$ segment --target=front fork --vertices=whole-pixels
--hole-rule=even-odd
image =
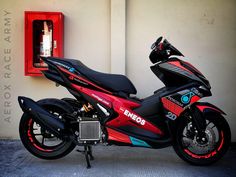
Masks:
[[[207,124],[206,125],[206,120],[201,112],[195,107],[193,106],[186,109],[185,113],[182,114],[183,118],[186,117],[189,122],[192,122],[191,133],[195,134],[194,135],[194,137],[197,133],[198,137],[205,138],[205,132]],[[168,125],[169,130],[172,138],[173,140],[177,127],[178,129],[178,122],[176,125],[176,119],[175,121],[168,119],[167,123]],[[181,119],[181,117],[179,117],[180,119]]]
[[[194,106],[190,107],[192,108],[188,108],[191,110],[189,112],[190,116],[191,120],[192,118],[193,125],[195,125],[197,132],[198,130],[198,135],[201,137],[205,136],[206,124],[206,120],[202,114],[199,110],[199,109]]]

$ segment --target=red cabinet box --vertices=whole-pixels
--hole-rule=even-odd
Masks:
[[[53,56],[56,57],[63,57],[63,43],[64,17],[61,12],[44,12],[26,11],[25,14],[25,76],[41,76],[42,74],[40,71],[47,69],[47,65],[41,60],[41,57]]]

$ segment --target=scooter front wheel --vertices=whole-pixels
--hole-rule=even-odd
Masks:
[[[224,117],[220,115],[210,115],[206,117],[205,116],[206,122],[205,136],[200,136],[197,130],[192,121],[189,117],[181,117],[182,119],[179,123],[175,138],[175,141],[173,146],[175,151],[181,159],[182,159],[193,165],[209,165],[217,161],[222,158],[227,151],[230,145],[231,137],[230,127]]]

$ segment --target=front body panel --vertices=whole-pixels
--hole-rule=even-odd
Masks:
[[[180,60],[176,58],[171,58],[171,59],[159,63],[155,65],[151,66],[151,69],[162,82],[168,87],[175,87],[182,86],[182,85],[194,82],[200,83],[199,84],[204,86],[209,89],[211,88],[209,82],[204,76],[203,74],[190,64],[184,61]]]
[[[181,115],[182,112],[188,107],[192,104],[196,102],[201,98],[203,97],[203,94],[199,91],[197,87],[190,87],[190,88],[182,90],[172,94],[162,97],[161,100],[162,101],[165,112],[166,117],[172,120],[174,120]]]

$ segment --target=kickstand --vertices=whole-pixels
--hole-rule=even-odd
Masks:
[[[87,163],[87,167],[88,169],[91,168],[90,161],[90,160],[94,160],[94,158],[92,154],[92,147],[88,145],[85,145],[84,147],[84,151],[82,151],[78,149],[77,151],[82,153],[86,156],[85,157]]]
[[[92,153],[92,146],[88,146],[88,155],[90,156],[90,160],[94,160],[94,157]]]

